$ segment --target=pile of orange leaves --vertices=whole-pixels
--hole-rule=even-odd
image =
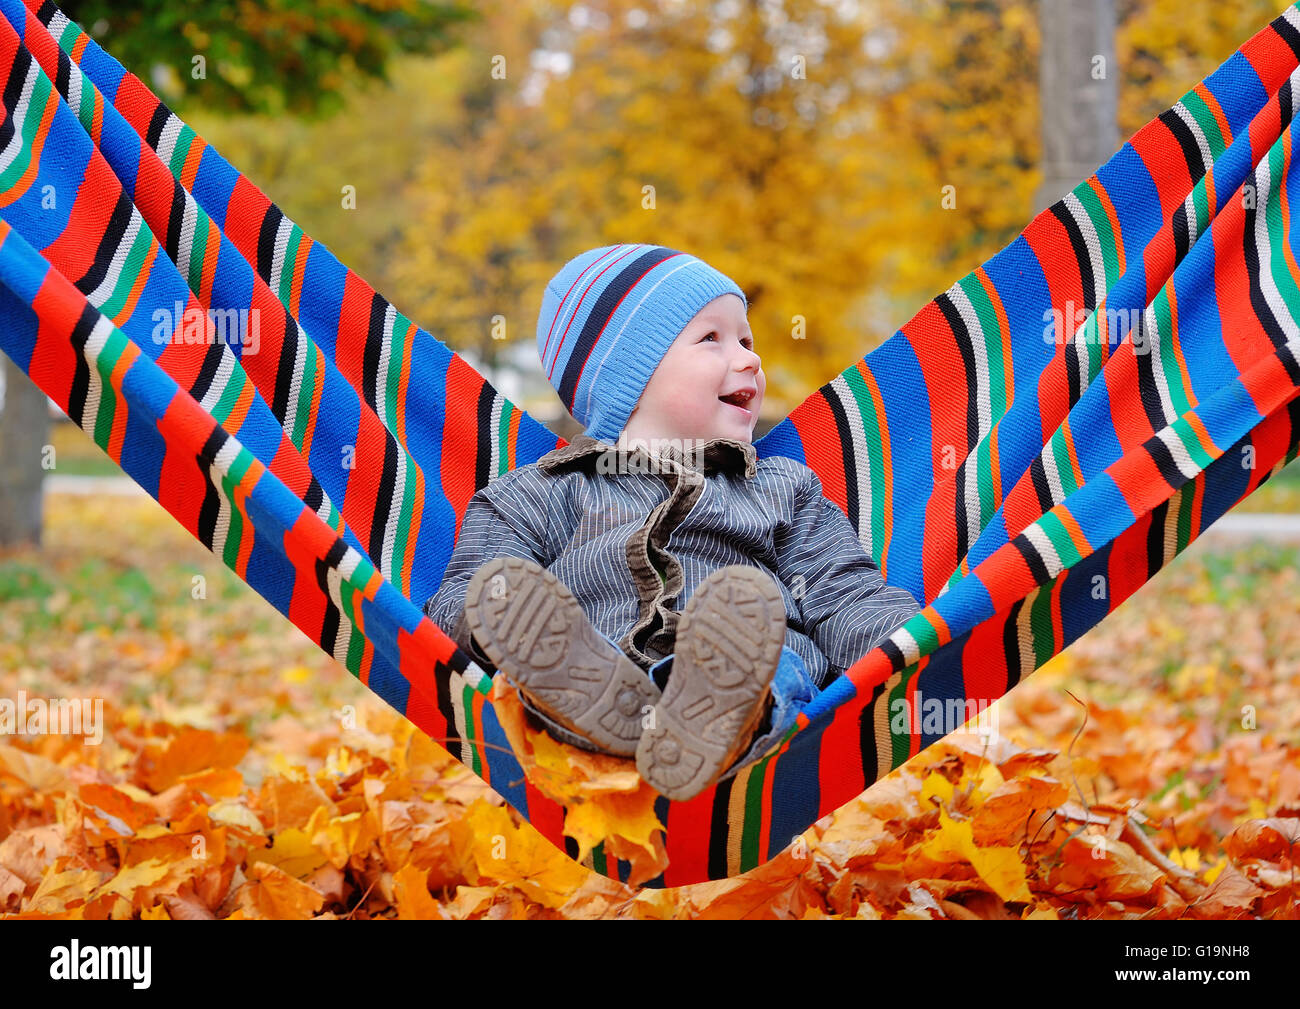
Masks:
[[[103,699],[103,744],[90,746],[74,735],[0,736],[0,916],[19,918],[481,918],[485,917],[1296,918],[1300,795],[1300,624],[1294,618],[1300,563],[1276,545],[1179,558],[1115,613],[996,703],[998,742],[959,733],[928,749],[802,834],[786,851],[744,876],[669,890],[637,889],[602,877],[552,847],[471,772],[384,704],[196,544],[154,502],[53,495],[47,503],[48,541],[43,549],[0,556],[8,596],[0,610],[0,695]],[[496,698],[498,715],[535,786],[566,803],[566,829],[584,853],[601,838],[645,880],[657,874],[664,850],[648,793],[621,760],[604,762],[528,730],[508,696]],[[209,579],[205,600],[191,595],[196,571]]]
[[[1104,770],[1093,760],[960,734],[928,750],[854,802],[814,825],[781,855],[745,876],[666,891],[633,889],[597,875],[557,851],[444,751],[399,717],[378,706],[365,716],[372,729],[316,733],[293,759],[273,759],[255,787],[239,771],[251,747],[246,734],[126,718],[101,748],[54,735],[0,744],[0,913],[13,918],[99,918],[854,917],[882,918],[1297,917],[1296,843],[1300,835],[1300,749],[1280,746],[1242,761],[1231,747],[1225,754],[1240,789],[1284,792],[1292,805],[1271,816],[1246,818],[1230,827],[1213,862],[1203,859],[1214,823],[1172,825],[1178,841],[1130,803],[1094,801],[1073,778]],[[498,698],[507,728],[536,783],[571,802],[567,828],[585,851],[602,838],[646,876],[662,866],[663,850],[650,794],[623,762],[567,748],[525,728],[516,702]]]

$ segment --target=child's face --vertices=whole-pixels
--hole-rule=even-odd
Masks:
[[[740,297],[727,293],[706,304],[686,326],[661,361],[637,403],[625,429],[626,438],[712,439],[722,437],[750,442],[765,390],[766,380]],[[736,393],[749,393],[748,399],[737,397],[744,405],[732,405],[721,397]]]

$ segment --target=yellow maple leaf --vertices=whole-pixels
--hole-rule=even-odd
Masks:
[[[922,787],[921,794],[921,801],[928,808],[931,796],[938,796],[945,804],[952,801],[955,786],[944,775],[936,771],[932,771],[927,777]]]
[[[565,832],[578,842],[580,850],[579,861],[597,844],[607,839],[613,846],[622,841],[637,848],[654,858],[658,857],[663,835],[663,827],[654,811],[654,794],[648,785],[630,794],[611,793],[579,802],[566,811]],[[617,845],[620,850],[625,850],[626,845]]]
[[[940,829],[921,846],[921,853],[938,862],[964,860],[971,864],[983,881],[1005,901],[1032,901],[1025,874],[1023,862],[1015,849],[1004,846],[979,847],[974,843],[972,823],[965,820],[953,820],[942,807],[940,808]]]
[[[280,868],[292,877],[302,879],[329,861],[327,855],[316,846],[307,832],[296,828],[285,828],[275,835],[274,842],[269,849],[249,851],[248,864],[267,862]]]
[[[142,906],[147,895],[151,900],[156,894],[156,887],[171,876],[170,889],[179,886],[185,874],[174,861],[154,858],[121,869],[112,879],[102,885],[93,896],[97,899],[107,894],[115,894],[131,902],[135,906]]]
[[[409,863],[393,874],[393,880],[395,900],[400,920],[443,920],[449,918],[429,892],[427,882],[427,871]]]
[[[470,884],[477,885],[485,880],[511,884],[536,902],[552,908],[561,906],[590,873],[553,846],[530,825],[516,826],[506,809],[480,799],[474,802],[453,829],[461,832],[461,844],[468,846],[470,857],[467,866]]]
[[[324,807],[318,807],[309,821],[306,830],[315,846],[321,849],[334,867],[340,869],[344,868],[353,855],[364,855],[379,833],[373,814],[366,812],[356,812],[330,818]]]
[[[972,797],[983,799],[994,793],[1005,784],[1005,779],[996,765],[986,759],[980,764],[978,772],[975,776],[977,781]]]
[[[44,874],[36,891],[28,902],[27,909],[45,913],[55,913],[75,904],[85,903],[96,892],[101,880],[100,872],[84,869],[73,869],[65,871],[51,871]]]
[[[529,728],[519,696],[503,677],[496,677],[492,697],[497,717],[526,775],[542,793],[565,807],[565,834],[575,839],[579,847],[578,861],[584,860],[596,845],[605,841],[607,856],[632,862],[629,884],[634,886],[661,873],[668,862],[663,827],[654,811],[656,792],[639,777],[632,760],[586,751],[558,742],[547,733]]]

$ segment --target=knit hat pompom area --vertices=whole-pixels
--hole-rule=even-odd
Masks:
[[[586,436],[615,443],[661,360],[692,318],[708,303],[727,292],[739,296],[748,310],[748,300],[734,281],[693,255],[656,245],[620,244],[591,249],[573,258],[552,278],[545,289],[537,327],[537,342],[542,368],[569,413],[584,427]]]

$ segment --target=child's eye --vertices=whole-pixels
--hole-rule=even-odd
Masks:
[[[754,346],[754,339],[751,337],[747,337],[742,340],[742,345],[748,349],[753,350]],[[707,340],[715,337],[718,335],[715,331],[711,331],[700,338],[703,340]]]

